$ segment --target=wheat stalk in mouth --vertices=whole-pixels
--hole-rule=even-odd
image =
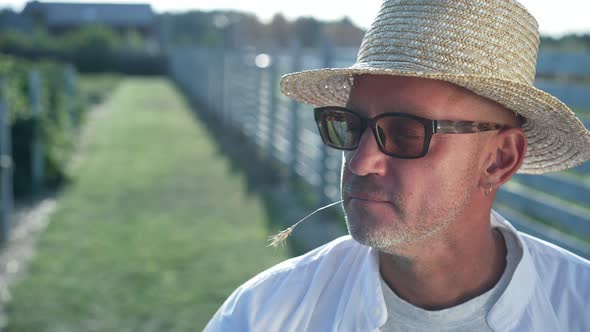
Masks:
[[[329,207],[333,206],[342,202],[342,200],[337,201],[324,206],[317,209],[289,227],[283,230],[276,234],[269,237],[268,240],[270,243],[268,246],[276,247],[284,243],[284,242],[298,225],[316,213]]]

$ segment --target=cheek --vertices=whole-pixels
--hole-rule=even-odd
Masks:
[[[422,165],[417,165],[415,166],[406,168],[404,171],[400,173],[395,187],[403,197],[404,201],[409,205],[408,208],[412,206],[417,205],[414,209],[427,204],[431,200],[436,199],[434,196],[442,195],[440,189],[443,184],[442,179],[436,167],[422,167]]]
[[[474,177],[475,172],[474,167],[474,156],[461,152],[449,150],[441,151],[435,149],[423,158],[410,161],[397,170],[400,189],[404,190],[404,194],[408,196],[415,196],[416,201],[435,201],[444,200],[460,191],[464,190],[468,180]]]
[[[449,144],[439,145],[440,149],[433,149],[432,153],[427,156],[427,170],[423,173],[430,183],[430,187],[433,193],[439,195],[450,196],[463,195],[464,192],[478,183],[479,161],[480,151],[473,142],[468,142],[472,144],[453,145]]]

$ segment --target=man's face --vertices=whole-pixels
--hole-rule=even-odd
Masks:
[[[342,173],[342,195],[349,233],[359,242],[379,249],[394,250],[427,238],[435,234],[449,234],[452,223],[456,218],[466,213],[472,202],[472,196],[479,188],[479,176],[483,162],[481,150],[483,134],[439,134],[433,135],[428,153],[420,159],[401,159],[385,155],[379,149],[371,130],[367,129],[363,134],[357,149],[345,152]],[[357,77],[348,103],[348,107],[369,118],[388,112],[401,112],[432,119],[486,121],[486,113],[479,111],[488,106],[478,97],[454,85],[440,81],[412,78],[364,75]]]

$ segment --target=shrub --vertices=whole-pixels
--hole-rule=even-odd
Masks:
[[[76,128],[83,114],[84,107],[74,86],[67,83],[65,78],[67,67],[62,64],[48,61],[30,62],[7,56],[0,56],[0,75],[6,83],[5,97],[10,113],[10,121],[12,133],[12,155],[14,163],[14,190],[17,197],[21,197],[32,193],[31,164],[31,154],[33,142],[37,136],[43,149],[44,173],[43,185],[47,188],[54,188],[67,180],[66,165],[73,150],[76,138]],[[32,88],[29,79],[29,73],[34,70],[40,74],[40,100],[41,114],[37,117],[33,116],[31,107],[30,94]]]
[[[85,73],[116,72],[135,75],[162,75],[166,73],[166,61],[163,55],[147,51],[147,44],[140,35],[131,33],[124,39],[111,28],[105,26],[89,25],[62,35],[53,35],[39,27],[32,34],[14,30],[0,31],[0,52],[32,60],[49,58],[74,64],[79,71]]]

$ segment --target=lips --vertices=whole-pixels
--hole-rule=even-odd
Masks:
[[[342,185],[342,196],[344,208],[362,209],[374,211],[385,209],[390,210],[397,214],[400,218],[405,215],[404,202],[400,194],[394,190],[393,185],[386,189],[377,179],[352,177],[347,179]]]
[[[358,193],[353,192],[349,193],[345,193],[345,199],[353,199],[370,202],[375,202],[388,203],[389,201],[381,197],[365,193]]]
[[[343,199],[348,200],[355,199],[361,201],[387,203],[391,201],[377,191],[366,190],[370,188],[357,189],[350,185],[344,185],[343,188]]]

